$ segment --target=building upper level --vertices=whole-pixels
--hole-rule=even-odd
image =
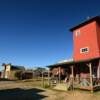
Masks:
[[[99,16],[95,16],[95,17],[87,19],[87,20],[71,28],[70,31],[73,32],[73,46],[74,44],[73,49],[73,57],[74,61],[86,60],[87,59],[96,58],[100,57],[100,18]]]

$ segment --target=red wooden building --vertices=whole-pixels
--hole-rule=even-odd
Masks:
[[[96,17],[89,19],[82,23],[70,29],[71,32],[73,32],[73,40],[74,42],[73,41],[74,45],[73,56],[74,61],[86,60],[87,59],[96,58],[100,57],[100,19],[97,15]]]
[[[72,75],[74,83],[77,79],[77,75],[79,79],[78,80],[79,88],[84,89],[91,90],[95,90],[99,88],[100,86],[100,81],[99,83],[100,77],[100,18],[99,16],[95,16],[95,17],[87,19],[87,20],[71,28],[70,31],[73,32],[73,45],[74,43],[73,50],[73,61],[68,61],[47,66],[50,68],[50,72],[53,74],[59,72],[59,74],[58,76],[60,81],[62,75],[66,74],[66,72],[71,75]]]

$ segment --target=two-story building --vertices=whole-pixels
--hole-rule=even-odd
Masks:
[[[70,81],[70,77],[72,77],[73,83],[78,83],[78,88],[82,89],[93,90],[91,91],[98,89],[100,86],[100,17],[98,16],[96,16],[92,18],[89,18],[85,21],[71,28],[70,30],[73,34],[73,56],[72,60],[68,61],[66,61],[62,62],[47,66],[48,68],[49,66],[50,71],[49,71],[52,75],[57,76],[58,74],[58,79],[60,83],[61,79],[63,79],[62,76],[65,77],[67,76]]]

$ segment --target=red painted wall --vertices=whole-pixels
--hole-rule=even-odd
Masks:
[[[92,58],[99,57],[100,56],[99,52],[99,48],[100,46],[98,46],[98,40],[96,39],[100,38],[100,34],[99,33],[99,38],[97,35],[97,27],[96,29],[97,24],[96,21],[94,21],[90,23],[81,27],[76,30],[73,31],[73,36],[74,46],[73,57],[75,61],[84,60]],[[87,53],[80,53],[80,49],[85,47],[88,47],[89,48],[89,52]],[[76,35],[76,31],[79,30],[80,30],[80,36],[77,37]],[[98,31],[100,33],[100,30],[99,28]],[[99,41],[100,43],[100,40]]]
[[[97,38],[99,50],[100,53],[100,23],[97,23],[96,26],[97,36]]]

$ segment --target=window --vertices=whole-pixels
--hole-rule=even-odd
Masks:
[[[80,51],[80,53],[88,53],[89,52],[89,48],[87,47],[83,48],[81,48]]]
[[[80,36],[80,30],[79,30],[77,31],[76,32],[76,37]]]

